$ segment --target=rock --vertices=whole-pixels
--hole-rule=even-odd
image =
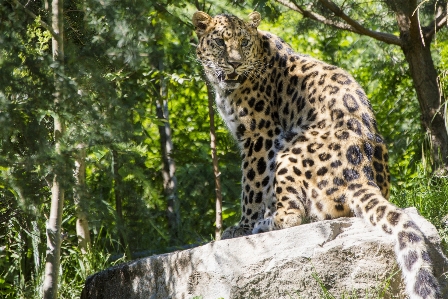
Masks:
[[[276,299],[322,298],[322,284],[335,298],[353,296],[349,298],[378,298],[377,293],[390,285],[385,298],[404,298],[404,286],[395,259],[392,241],[380,232],[365,225],[363,220],[355,218],[341,218],[337,219],[312,223],[288,229],[233,239],[214,242],[195,248],[141,259],[116,266],[90,276],[87,280],[81,298],[86,299],[122,299],[188,299],[196,297],[206,299],[234,299],[263,298]],[[444,293],[444,298],[448,298],[448,281],[443,273],[448,271],[448,259],[443,255],[440,245],[440,238],[434,226],[417,214],[415,208],[405,209],[427,237],[427,241],[436,269],[436,273]]]

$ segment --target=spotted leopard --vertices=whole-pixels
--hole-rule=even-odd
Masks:
[[[238,225],[227,229],[222,238],[229,238],[291,227],[299,225],[306,219],[314,221],[349,216],[360,217],[396,240],[395,252],[406,282],[406,290],[410,298],[440,298],[438,283],[432,272],[432,265],[421,231],[409,216],[388,201],[390,182],[387,151],[384,140],[379,133],[371,105],[363,90],[354,78],[341,69],[305,55],[298,54],[278,36],[257,29],[261,19],[260,14],[256,12],[250,13],[248,22],[231,15],[223,14],[212,17],[203,12],[196,12],[192,19],[199,39],[196,53],[203,66],[207,78],[214,87],[217,108],[241,150],[243,175],[242,182],[242,216]]]

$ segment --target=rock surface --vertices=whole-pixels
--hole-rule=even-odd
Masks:
[[[142,259],[119,265],[95,274],[87,279],[81,298],[86,299],[144,299],[189,299],[195,297],[205,299],[250,299],[277,299],[322,298],[322,285],[336,298],[343,296],[353,298],[378,298],[378,294],[389,285],[385,298],[404,298],[404,286],[395,259],[392,242],[381,233],[366,226],[360,218],[341,218],[339,219],[317,222],[288,229],[233,239],[214,242],[196,248]],[[426,235],[430,250],[430,254],[436,267],[436,274],[442,286],[444,298],[448,298],[448,279],[442,274],[448,271],[448,260],[442,253],[440,246],[440,239],[434,226],[417,214],[415,209],[411,208],[406,210]]]

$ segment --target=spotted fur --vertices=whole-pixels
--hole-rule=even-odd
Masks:
[[[383,139],[379,133],[372,108],[363,90],[353,78],[343,70],[308,56],[296,53],[279,37],[257,29],[261,19],[257,12],[251,13],[247,22],[231,15],[223,14],[212,17],[203,12],[196,12],[192,18],[198,37],[197,55],[203,66],[208,79],[214,85],[217,108],[240,147],[242,159],[242,216],[238,226],[227,228],[222,238],[230,238],[300,225],[305,219],[322,220],[348,216],[360,217],[396,240],[396,252],[407,286],[407,292],[412,299],[423,298],[427,299],[440,298],[438,283],[432,273],[432,266],[421,231],[404,212],[388,202],[390,182],[387,150]]]

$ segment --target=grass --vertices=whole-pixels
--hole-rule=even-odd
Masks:
[[[64,272],[60,277],[60,285],[58,293],[58,299],[66,299],[79,298],[85,282],[88,276],[124,261],[125,257],[111,262],[110,258],[111,254],[107,253],[103,250],[93,249],[84,254],[76,247],[72,247],[65,250],[70,254],[62,260],[62,268]]]
[[[385,297],[390,288],[391,281],[394,276],[400,272],[397,270],[388,277],[387,277],[381,282],[379,282],[378,287],[371,291],[369,289],[365,290],[365,294],[364,299],[381,299]],[[337,297],[330,292],[325,286],[322,280],[315,271],[312,275],[318,284],[320,288],[321,293],[319,298],[324,299],[337,299],[335,298],[344,299],[361,299],[358,293],[354,290],[350,292],[345,292],[339,297]]]
[[[61,250],[61,263],[60,268],[62,272],[59,277],[58,299],[68,299],[79,298],[85,282],[88,276],[124,261],[125,257],[111,262],[111,255],[102,248],[98,239],[93,242],[93,246],[88,252],[83,254],[75,244],[63,243]],[[13,285],[6,283],[5,279],[0,274],[0,298],[7,299],[40,299],[43,295],[42,289],[45,263],[43,261],[35,272],[31,280]],[[19,256],[18,253],[12,252],[13,256]],[[41,261],[45,260],[42,256]]]
[[[442,246],[446,255],[448,252],[448,223],[445,223],[444,219],[448,213],[448,177],[427,176],[423,171],[418,171],[416,176],[407,182],[405,186],[393,186],[391,190],[391,196],[390,201],[402,208],[409,207],[415,207],[419,213],[434,225],[437,229],[442,240]]]

